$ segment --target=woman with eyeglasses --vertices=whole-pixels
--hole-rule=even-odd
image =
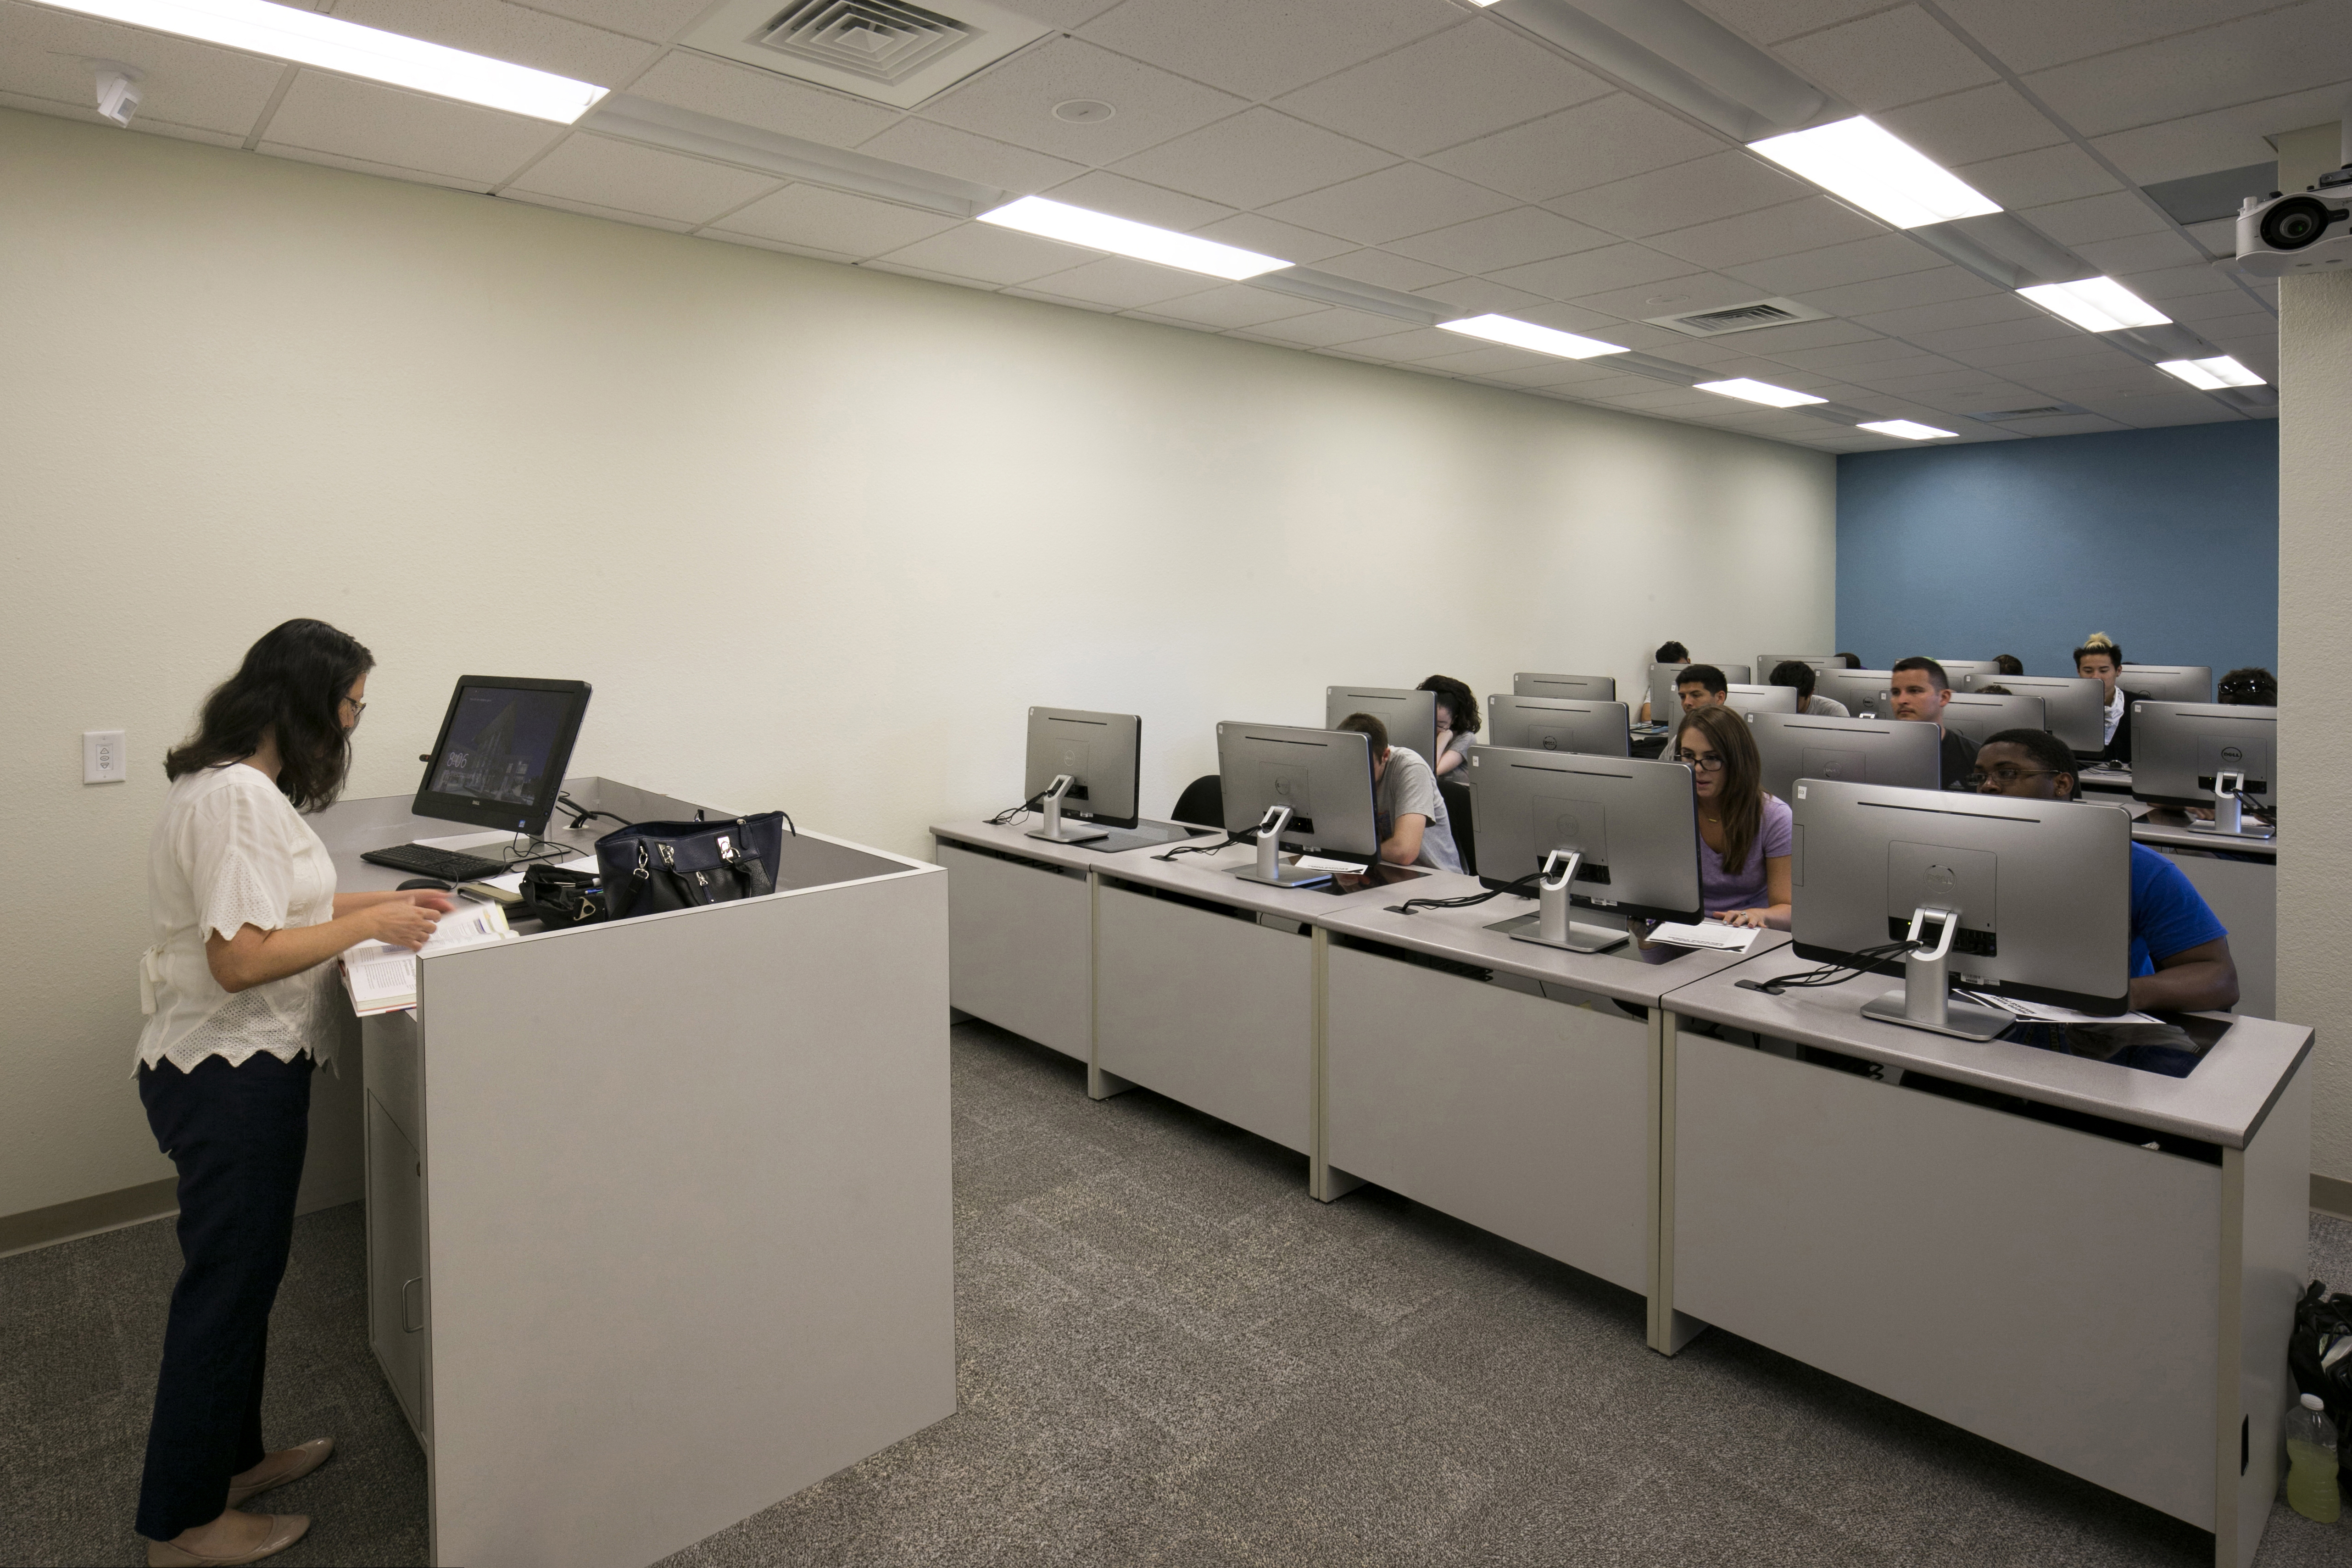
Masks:
[[[1760,758],[1745,717],[1729,706],[1711,706],[1685,711],[1668,757],[1691,768],[1698,817],[1702,905],[1707,915],[1733,925],[1787,930],[1792,913],[1792,812],[1787,804],[1762,789]]]
[[[288,1548],[308,1530],[308,1518],[242,1511],[243,1501],[313,1471],[332,1451],[325,1437],[274,1452],[263,1448],[260,1411],[269,1312],[289,1259],[296,1197],[306,1153],[311,1074],[340,1032],[331,960],[363,939],[420,949],[451,904],[440,892],[338,893],[330,853],[300,814],[331,805],[344,783],[373,656],[350,635],[316,620],[290,620],[264,635],[203,706],[195,734],[165,757],[170,789],[150,843],[149,890],[153,944],[141,961],[141,994],[146,1018],[135,1076],[154,1138],[176,1167],[183,1271],[173,1291],[136,1521],[151,1565],[247,1564]]]

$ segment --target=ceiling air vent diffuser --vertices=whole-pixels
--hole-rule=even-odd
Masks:
[[[2068,402],[2052,402],[2011,409],[1973,412],[1966,416],[1983,423],[1997,423],[2082,414],[2087,412],[2084,407]]]
[[[900,108],[911,108],[1048,33],[1047,27],[977,0],[949,0],[938,10],[898,0],[730,0],[681,40],[690,47]]]
[[[1787,298],[1776,298],[1695,313],[1645,319],[1648,323],[1696,337],[1712,337],[1827,318],[1828,313]]]

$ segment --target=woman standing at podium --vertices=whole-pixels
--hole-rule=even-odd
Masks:
[[[432,892],[338,894],[330,854],[300,814],[331,804],[344,783],[373,656],[350,635],[316,620],[292,620],[268,632],[204,704],[196,733],[165,758],[172,786],[151,841],[149,888],[153,942],[141,962],[143,1027],[135,1073],[153,1135],[176,1166],[183,1271],[173,1290],[136,1521],[151,1566],[248,1563],[289,1547],[308,1529],[308,1518],[242,1512],[239,1503],[314,1470],[332,1450],[328,1437],[270,1453],[261,1446],[260,1412],[268,1315],[289,1257],[296,1197],[306,1151],[311,1073],[339,1032],[331,960],[362,939],[421,948],[449,900]]]

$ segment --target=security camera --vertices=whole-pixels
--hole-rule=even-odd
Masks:
[[[2237,268],[2245,274],[2272,277],[2337,268],[2352,271],[2352,164],[2324,175],[2303,193],[2288,194],[2274,192],[2265,198],[2246,197],[2237,220]]]
[[[142,92],[138,85],[142,73],[129,67],[109,62],[94,62],[96,67],[97,111],[104,118],[119,126],[127,127],[142,101]]]

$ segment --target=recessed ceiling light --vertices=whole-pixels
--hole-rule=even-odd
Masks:
[[[607,93],[606,89],[508,62],[264,0],[45,0],[58,8],[558,123],[571,125]]]
[[[1746,401],[1783,408],[1825,402],[1824,398],[1746,378],[1696,383],[1696,389]]]
[[[1628,351],[1618,345],[1492,313],[1475,317],[1437,323],[1438,329],[1549,355],[1575,360]]]
[[[1749,148],[1902,229],[2000,212],[2000,205],[1864,116],[1855,118],[1751,142]]]
[[[1909,440],[1925,440],[1957,436],[1956,433],[1906,420],[1862,422],[1857,428]]]
[[[980,214],[978,220],[1070,244],[1233,280],[1242,280],[1292,266],[1290,262],[1194,236],[1032,195]]]
[[[2031,286],[2015,291],[2036,305],[2087,330],[2098,332],[2168,324],[2172,319],[2111,278],[2100,277],[2063,283]]]
[[[2200,390],[2210,391],[2265,384],[2263,378],[2250,371],[2230,356],[2223,355],[2197,360],[2178,360],[2159,362],[2157,368]]]

